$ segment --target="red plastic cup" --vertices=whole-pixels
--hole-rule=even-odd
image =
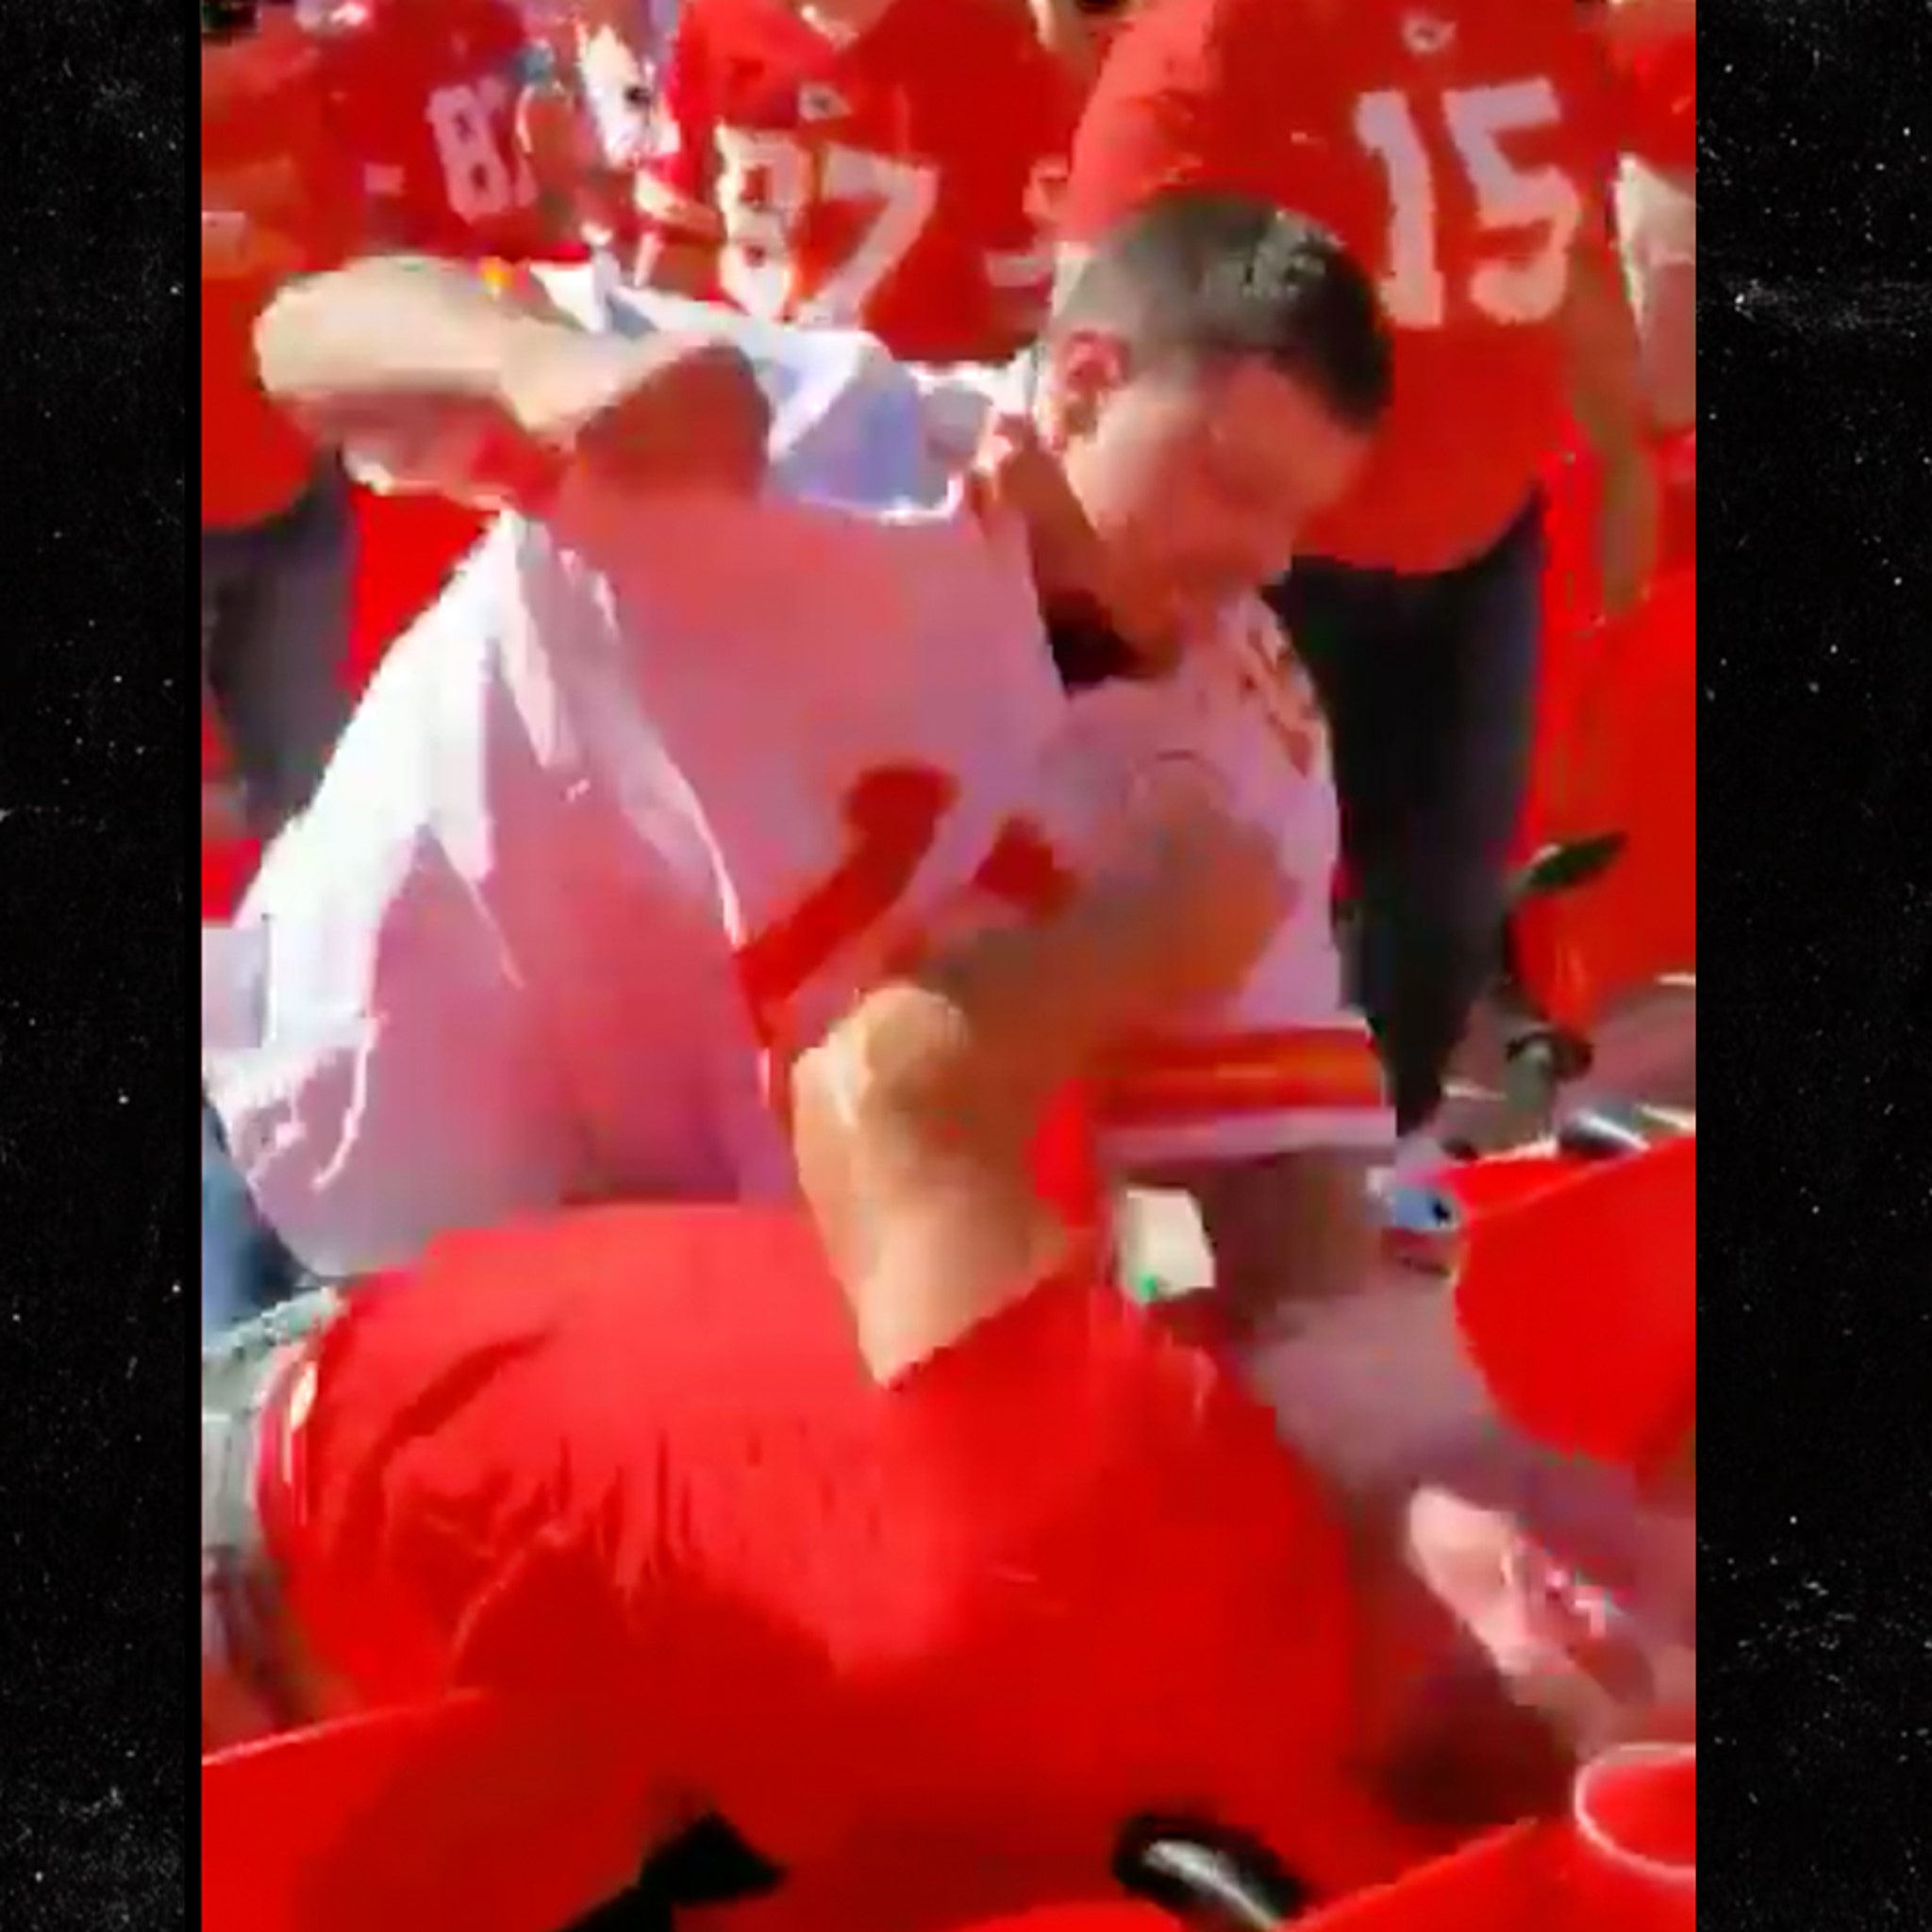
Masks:
[[[1640,1743],[1613,1748],[1590,1761],[1578,1774],[1573,1793],[1572,1932],[1694,1932],[1696,1905],[1696,1764],[1694,1744]]]

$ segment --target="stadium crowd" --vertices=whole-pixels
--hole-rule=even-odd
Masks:
[[[1578,1754],[1684,1719],[1695,1697],[1689,1415],[1674,1383],[1599,1457],[1528,1439],[1426,1300],[1383,1289],[1383,1219],[1439,1167],[1446,1073],[1496,962],[1533,751],[1547,597],[1546,481],[1580,439],[1592,471],[1591,603],[1612,620],[1641,608],[1664,541],[1662,462],[1694,420],[1694,0],[202,0],[203,845],[253,875],[209,912],[203,952],[203,1731],[206,1749],[480,1688],[501,1715],[463,1774],[478,1792],[554,1766],[526,1817],[465,1836],[466,1925],[560,1926],[709,1818],[779,1872],[778,1916],[868,1918],[890,1932],[1094,1891],[1127,1820],[1174,1812],[1253,1835],[1314,1895],[1381,1879],[1478,1827],[1558,1804]],[[1215,1277],[1185,1323],[1120,1289],[1109,1204],[1130,1183],[1196,1203]],[[365,666],[353,643],[367,531],[435,500],[450,569]],[[1456,1357],[1445,1395],[1337,1404],[1338,1384],[1420,1345]],[[389,1860],[375,1913],[438,1916],[431,1877]]]

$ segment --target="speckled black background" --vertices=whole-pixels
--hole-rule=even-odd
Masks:
[[[1932,7],[1924,0],[1707,0],[1702,71],[1704,236],[1703,991],[1707,1573],[1705,1736],[1714,1754],[1705,1924],[1747,1932],[1871,1932],[1932,1924],[1932,1607],[1924,1575],[1932,1516],[1932,412],[1920,401],[1932,326]],[[0,1925],[6,1932],[187,1924],[191,1796],[193,1030],[196,721],[186,528],[189,11],[175,0],[18,0],[0,8]]]

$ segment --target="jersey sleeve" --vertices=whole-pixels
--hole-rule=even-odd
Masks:
[[[270,857],[237,922],[204,962],[204,1084],[252,1196],[294,1254],[324,1275],[341,1277],[408,1257],[442,1226],[487,1224],[562,1197],[574,1141],[541,1040],[531,1030],[529,999],[502,962],[501,938],[434,840],[408,840],[382,852],[321,848],[346,804],[325,787],[309,815]],[[337,788],[369,776],[352,749]]]
[[[1182,749],[1215,775],[1233,812],[1270,833],[1297,894],[1265,951],[1231,996],[1124,1049],[1094,1088],[1104,1154],[1117,1170],[1193,1160],[1236,1160],[1311,1149],[1383,1150],[1394,1141],[1393,1119],[1377,1054],[1365,1021],[1347,1005],[1330,902],[1339,848],[1339,818],[1324,725],[1300,670],[1281,663],[1274,620],[1257,609],[1243,625],[1265,631],[1237,673],[1244,679],[1240,703],[1206,711]]]
[[[722,223],[714,201],[714,163],[717,111],[705,36],[695,8],[688,8],[681,15],[665,50],[660,90],[646,152],[635,177],[635,208],[646,234],[661,241],[715,244],[722,240]]]

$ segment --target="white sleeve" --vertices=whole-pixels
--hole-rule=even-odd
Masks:
[[[928,374],[899,363],[874,337],[854,329],[803,328],[755,317],[724,306],[630,286],[593,266],[537,272],[550,299],[586,328],[626,335],[674,331],[723,342],[738,350],[752,367],[773,412],[770,450],[773,480],[780,493],[803,500],[863,508],[939,501],[948,471],[928,432]]]
[[[1380,1065],[1365,1022],[1346,1003],[1330,901],[1339,846],[1339,817],[1324,730],[1318,714],[1292,696],[1279,702],[1272,661],[1262,687],[1203,672],[1194,692],[1176,691],[1167,755],[1188,756],[1217,775],[1234,810],[1269,831],[1298,891],[1294,906],[1241,985],[1227,998],[1137,1042],[1119,1057],[1095,1093],[1104,1149],[1113,1166],[1128,1169],[1174,1161],[1236,1160],[1309,1149],[1383,1150],[1394,1141],[1393,1119]]]
[[[1394,1139],[1393,1120],[1373,1041],[1361,1017],[1346,1008],[1328,970],[1334,940],[1302,913],[1285,924],[1237,993],[1208,1013],[1188,1019],[1123,1053],[1099,1087],[1097,1100],[1104,1154],[1117,1171],[1196,1160],[1238,1160],[1309,1149],[1385,1150]]]
[[[488,909],[426,830],[364,863],[304,839],[325,821],[298,824],[275,853],[236,926],[212,938],[205,958],[203,1078],[237,1164],[260,1209],[300,1259],[329,1277],[407,1261],[441,1230],[489,1224],[569,1198],[578,1165],[573,1120],[546,1043],[534,1022],[532,991],[521,983]]]

